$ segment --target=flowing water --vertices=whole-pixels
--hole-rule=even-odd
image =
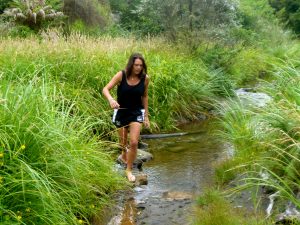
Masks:
[[[148,178],[148,185],[139,186],[134,188],[134,190],[131,194],[127,194],[125,200],[119,207],[119,211],[118,215],[114,216],[108,224],[111,225],[133,225],[137,224],[162,225],[180,225],[191,224],[191,220],[193,211],[193,206],[196,197],[204,191],[206,187],[210,186],[213,182],[213,165],[228,154],[222,143],[220,143],[216,137],[211,135],[212,125],[212,121],[204,121],[206,122],[197,123],[183,127],[181,131],[189,133],[182,136],[159,139],[148,139],[142,141],[149,145],[148,149],[154,156],[153,160],[143,164],[143,172],[147,174]]]

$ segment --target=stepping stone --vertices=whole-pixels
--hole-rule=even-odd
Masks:
[[[148,174],[142,173],[135,174],[134,172],[134,174],[136,178],[135,185],[137,186],[146,185],[148,184],[148,180],[147,175]]]
[[[136,168],[141,169],[142,167],[143,162],[145,162],[149,161],[153,159],[153,155],[151,153],[138,149],[137,152],[137,157],[133,164],[133,168]],[[122,161],[121,156],[122,155],[119,155],[116,161],[119,164],[124,167],[126,167],[126,164]]]
[[[143,161],[142,160],[137,158],[134,162],[133,164],[133,168],[137,168],[137,169],[141,170],[142,168]],[[119,155],[116,161],[116,162],[122,166],[122,167],[126,168],[126,165],[121,158],[121,155]]]

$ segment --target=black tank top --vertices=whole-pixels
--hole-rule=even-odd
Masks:
[[[143,108],[142,101],[142,96],[144,95],[145,87],[145,75],[142,75],[142,77],[139,83],[135,85],[129,85],[127,82],[125,71],[123,69],[122,74],[122,80],[120,84],[117,88],[117,100],[120,105],[120,108],[137,109],[141,109]]]

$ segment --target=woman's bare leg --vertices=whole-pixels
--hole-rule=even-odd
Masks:
[[[127,166],[126,173],[128,180],[133,182],[135,181],[135,177],[132,173],[132,169],[133,163],[136,158],[138,145],[138,141],[140,136],[141,125],[142,127],[141,123],[137,122],[133,122],[129,124],[130,134],[130,147],[128,152],[127,153]]]
[[[129,127],[122,127],[118,129],[119,138],[119,142],[122,149],[122,151],[121,158],[124,163],[127,163],[127,149],[126,151],[127,145],[128,128]]]

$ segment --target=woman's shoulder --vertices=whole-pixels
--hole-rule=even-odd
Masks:
[[[148,85],[150,80],[149,75],[148,74],[144,74],[144,80],[145,78],[144,82],[145,80],[145,85]]]
[[[115,76],[119,79],[122,80],[122,77],[124,72],[125,71],[121,70],[117,72]]]
[[[122,71],[118,71],[114,76],[112,79],[113,79],[115,83],[119,85],[121,83],[122,79]]]

